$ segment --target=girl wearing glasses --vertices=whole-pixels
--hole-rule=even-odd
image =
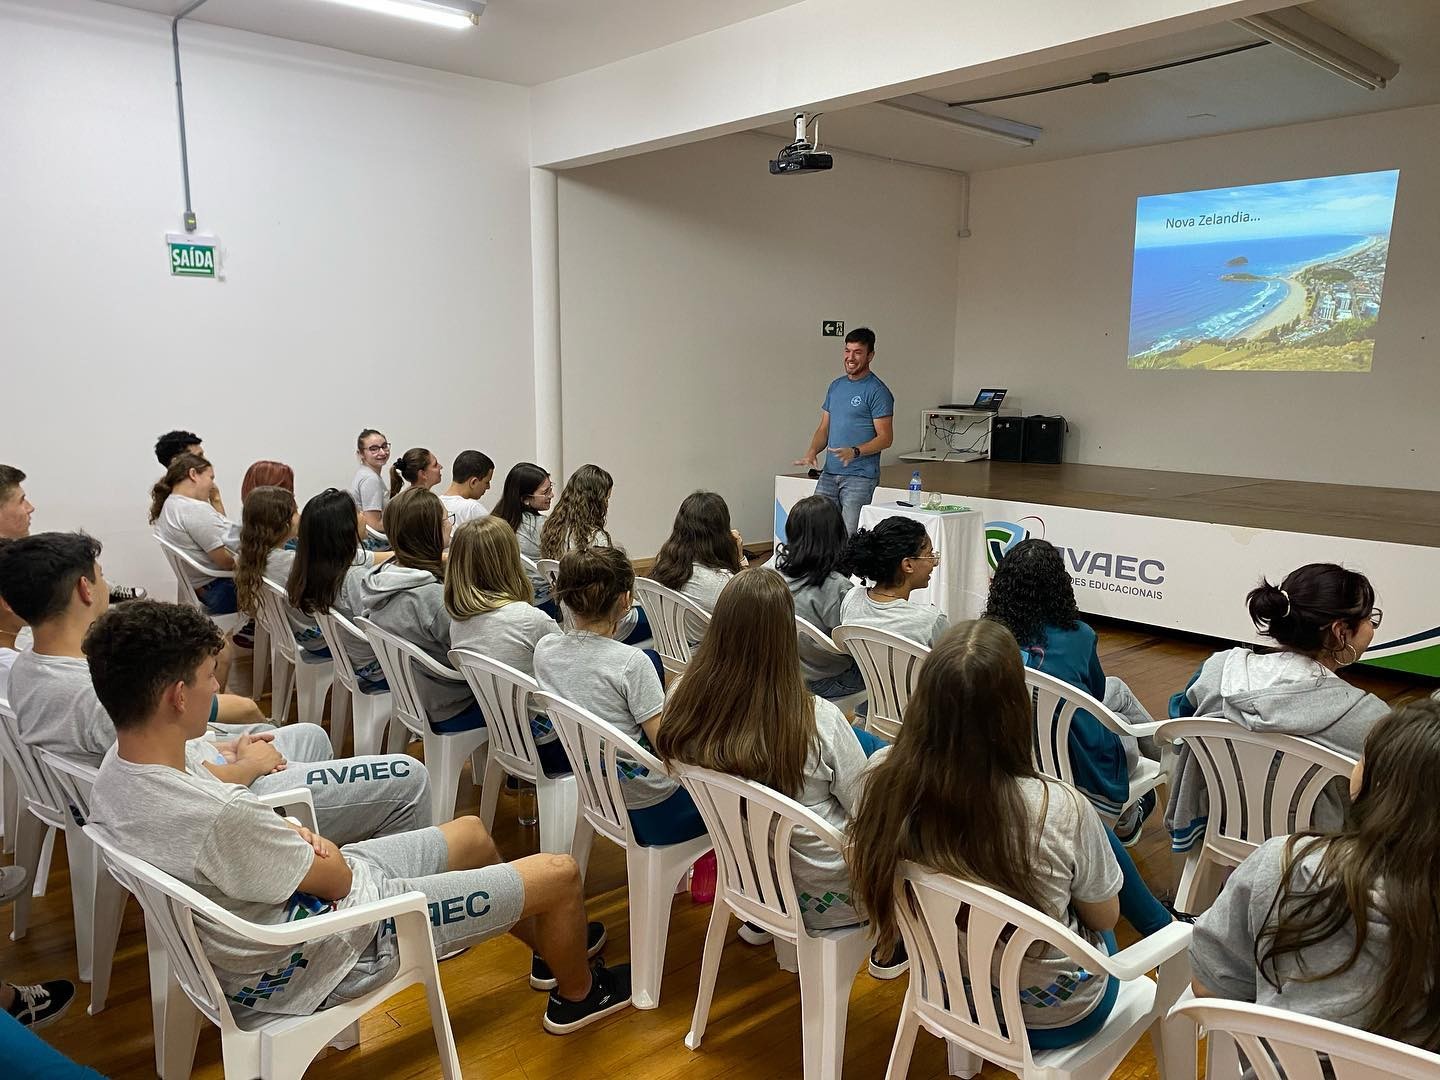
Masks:
[[[389,497],[381,472],[390,457],[390,443],[381,431],[366,428],[357,437],[357,458],[360,463],[349,490],[360,512],[364,524],[378,530],[382,529],[382,514]]]
[[[940,558],[921,523],[911,518],[891,517],[883,520],[873,529],[862,529],[850,539],[846,562],[853,572],[873,582],[874,586],[855,586],[841,604],[841,623],[862,625],[888,631],[928,647],[932,646],[949,626],[945,614],[933,606],[914,603],[909,598],[912,592],[926,587]]]
[[[533,563],[540,558],[540,535],[545,520],[542,515],[549,510],[554,496],[554,485],[549,473],[535,463],[523,462],[512,466],[505,479],[501,497],[492,515],[509,524],[516,534],[521,554]],[[535,605],[558,621],[559,611],[551,597],[551,586],[547,577],[527,567],[526,572],[533,588]]]
[[[1278,587],[1263,579],[1247,596],[1248,612],[1260,633],[1276,642],[1277,649],[1260,652],[1244,646],[1223,650],[1207,659],[1185,689],[1170,700],[1170,717],[1222,717],[1252,730],[1299,736],[1358,759],[1371,727],[1390,710],[1382,700],[1338,677],[1338,669],[1356,662],[1372,641],[1381,620],[1372,585],[1364,575],[1330,563],[1316,563],[1292,571]],[[1174,852],[1190,851],[1203,837],[1210,807],[1202,773],[1187,748],[1179,749],[1165,820]],[[1314,808],[1313,827],[1332,830],[1341,824],[1347,800],[1343,783],[1336,782],[1324,791]]]

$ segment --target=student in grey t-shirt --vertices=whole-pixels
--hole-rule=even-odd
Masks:
[[[659,730],[664,699],[658,658],[616,639],[625,612],[629,611],[635,574],[624,551],[606,547],[573,552],[561,559],[556,594],[572,616],[573,628],[560,635],[548,635],[535,644],[534,674],[543,689],[590,711],[650,751]],[[622,788],[632,828],[638,841],[646,845],[674,844],[702,835],[706,829],[689,795],[670,777],[635,761],[620,763]]]
[[[1440,973],[1440,925],[1435,906],[1434,868],[1440,859],[1430,792],[1440,768],[1440,703],[1425,700],[1402,706],[1379,720],[1366,738],[1362,757],[1349,780],[1352,801],[1340,827],[1267,840],[1232,873],[1216,902],[1196,920],[1191,954],[1194,992],[1299,1012],[1435,1050],[1434,988]],[[1364,927],[1364,942],[1357,948],[1357,927]]]
[[[215,488],[214,470],[210,463],[198,455],[186,453],[175,458],[160,481],[152,488],[149,520],[156,536],[178,548],[203,568],[212,568],[216,571],[233,571],[239,542],[239,526],[216,511],[209,500]],[[232,614],[236,609],[233,581],[228,576],[222,577],[181,563],[180,570],[187,584],[195,591],[212,615]]]
[[[486,516],[463,525],[453,534],[444,590],[445,607],[451,619],[450,634],[452,647],[468,649],[533,677],[533,657],[537,644],[546,636],[559,634],[561,628],[545,613],[532,605],[530,586],[523,569],[514,532],[503,520]],[[529,720],[540,765],[549,777],[571,772],[569,762],[548,717],[536,714]]]
[[[389,498],[388,490],[382,477],[382,469],[390,458],[391,446],[384,434],[377,430],[366,428],[357,436],[356,453],[359,465],[348,489],[364,523],[378,531],[382,530],[382,515]]]
[[[853,571],[876,584],[871,587],[857,586],[846,595],[841,608],[842,623],[862,625],[888,631],[928,647],[933,646],[948,626],[945,614],[936,608],[911,602],[908,598],[914,590],[925,588],[940,558],[921,523],[911,518],[891,517],[883,520],[873,529],[861,529],[851,538],[847,559]]]
[[[439,953],[474,944],[510,929],[544,951],[532,959],[531,985],[552,989],[543,1024],[553,1033],[564,1034],[625,1007],[630,993],[628,968],[588,967],[581,883],[573,859],[542,854],[505,864],[484,826],[474,817],[342,847],[278,816],[246,789],[221,783],[193,766],[198,753],[187,740],[204,732],[206,699],[213,690],[214,655],[223,643],[212,624],[193,608],[138,600],[97,621],[86,643],[98,695],[116,722],[118,741],[101,765],[93,790],[91,823],[119,847],[192,886],[239,917],[264,925],[290,922],[419,889],[429,900],[432,943]],[[285,947],[266,946],[201,919],[198,932],[232,1010],[302,1015],[367,993],[392,976],[399,966],[394,924],[388,920]],[[604,927],[595,923],[588,939],[604,944]]]

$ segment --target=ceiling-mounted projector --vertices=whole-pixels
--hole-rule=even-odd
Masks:
[[[807,117],[802,111],[795,115],[795,141],[784,147],[775,158],[769,162],[769,170],[772,175],[798,174],[830,170],[833,166],[833,158],[830,153],[816,148],[807,137]]]

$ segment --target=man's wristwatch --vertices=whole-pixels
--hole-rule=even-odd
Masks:
[[[861,455],[862,457],[861,451],[859,446],[852,446],[851,449],[857,460]]]

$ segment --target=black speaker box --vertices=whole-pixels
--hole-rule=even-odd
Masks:
[[[1065,434],[1068,424],[1063,416],[1032,415],[1024,418],[1023,461],[1033,463],[1056,464],[1062,463]]]
[[[996,415],[992,420],[989,454],[991,461],[1019,462],[1024,460],[1024,449],[1026,434],[1025,418],[1017,416],[1002,416]]]

